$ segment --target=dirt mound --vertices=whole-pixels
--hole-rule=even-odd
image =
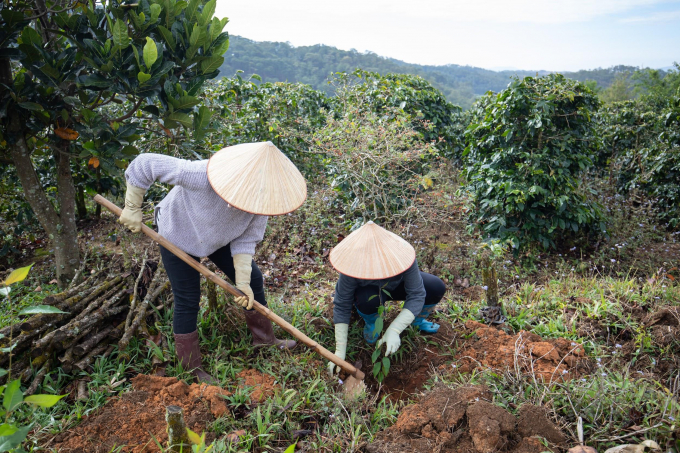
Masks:
[[[134,453],[159,452],[153,437],[163,445],[167,440],[165,416],[165,406],[176,405],[184,408],[184,415],[187,426],[195,432],[202,433],[211,421],[229,411],[224,396],[231,394],[227,391],[221,388],[204,384],[188,384],[171,377],[139,375],[132,379],[133,390],[108,403],[94,414],[86,417],[80,425],[57,436],[53,447],[64,453],[103,453],[111,451],[116,447],[125,446],[125,451]],[[207,432],[205,440],[212,441],[215,436]]]
[[[647,316],[644,321],[644,325],[650,328],[652,337],[658,346],[667,346],[680,337],[680,310],[676,308],[663,308]]]
[[[253,369],[247,369],[249,370],[244,370],[237,374],[237,377],[243,380],[243,386],[252,388],[250,397],[252,402],[259,402],[267,398],[271,397],[279,386],[275,384],[275,379],[272,375],[263,374]]]
[[[584,350],[581,345],[562,338],[558,339],[544,339],[537,335],[526,331],[521,331],[517,334],[511,335],[502,330],[473,321],[467,321],[464,327],[474,334],[465,345],[460,353],[456,354],[457,360],[455,364],[459,371],[470,372],[475,369],[493,369],[498,370],[511,369],[518,369],[523,372],[533,374],[547,381],[570,379],[579,375],[582,367],[585,365]]]
[[[378,434],[374,443],[366,447],[367,453],[382,453],[399,451],[405,453],[429,453],[436,451],[443,453],[456,453],[471,452],[488,453],[496,451],[518,453],[539,453],[547,450],[540,439],[544,439],[552,445],[559,446],[565,443],[566,438],[548,418],[545,411],[540,407],[529,405],[521,406],[518,418],[490,402],[491,395],[488,389],[482,386],[469,386],[452,389],[447,387],[440,386],[427,394],[417,403],[403,409],[395,425]]]

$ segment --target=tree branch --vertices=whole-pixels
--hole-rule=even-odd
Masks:
[[[129,118],[137,111],[143,100],[143,98],[140,98],[129,112],[122,116],[118,118],[111,120],[109,120],[109,123],[118,122],[125,120]]]

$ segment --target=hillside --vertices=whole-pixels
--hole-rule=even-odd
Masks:
[[[361,53],[357,51],[344,51],[331,46],[321,45],[295,47],[283,42],[257,42],[238,36],[230,36],[230,50],[225,55],[226,60],[220,69],[222,76],[231,76],[238,70],[242,70],[247,75],[258,74],[266,81],[286,81],[307,83],[316,89],[328,92],[333,89],[327,84],[328,75],[334,72],[350,71],[359,67],[366,70],[384,73],[390,72],[416,74],[426,79],[445,94],[450,101],[467,109],[477,96],[489,91],[499,91],[506,87],[510,78],[514,76],[545,75],[548,71],[513,70],[495,71],[474,67],[457,65],[433,66],[410,64],[394,59],[382,57],[373,53]],[[595,79],[600,87],[607,88],[619,72],[634,72],[637,68],[629,66],[616,66],[610,68],[565,72],[566,76],[582,81]]]

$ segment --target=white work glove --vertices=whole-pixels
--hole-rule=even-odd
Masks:
[[[344,323],[335,324],[335,336],[336,346],[335,355],[345,361],[346,356],[348,333],[349,325]],[[339,373],[340,367],[336,367],[336,365],[332,362],[328,362],[328,372],[331,377],[333,377],[335,373]]]
[[[233,256],[233,260],[235,271],[235,287],[244,293],[247,297],[235,297],[235,302],[248,310],[252,309],[254,298],[254,294],[250,286],[252,269],[252,255],[246,254],[238,254]]]
[[[415,319],[415,315],[408,309],[403,309],[390,325],[382,338],[378,341],[377,345],[379,348],[382,344],[386,344],[385,356],[388,356],[398,350],[401,344],[400,335],[413,321]]]
[[[118,222],[130,229],[133,233],[137,233],[141,231],[142,219],[142,213],[141,208],[146,190],[132,185],[128,181],[126,190],[125,205]]]

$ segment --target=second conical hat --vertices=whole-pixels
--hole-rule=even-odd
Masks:
[[[207,168],[207,173],[210,184],[217,194],[233,207],[253,214],[273,216],[289,213],[300,207],[306,198],[307,192],[305,179],[294,164],[275,146],[270,142],[261,142],[235,145],[220,150],[210,158]]]
[[[333,267],[339,272],[351,277],[367,280],[378,280],[393,277],[405,271],[414,263],[416,256],[414,248],[406,241],[397,235],[369,221],[369,222],[348,236],[330,252],[329,259]]]

